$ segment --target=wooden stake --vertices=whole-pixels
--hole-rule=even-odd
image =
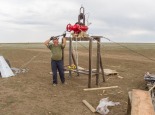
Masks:
[[[118,88],[118,86],[113,86],[109,87],[105,87],[95,88],[83,89],[85,91],[97,90],[101,90],[102,88],[102,90],[107,89]]]
[[[82,101],[93,113],[97,111],[95,110],[94,107],[91,106],[86,100],[82,100]]]

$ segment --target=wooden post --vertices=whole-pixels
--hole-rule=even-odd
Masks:
[[[69,66],[73,65],[72,64],[72,37],[70,37],[69,40]],[[72,72],[73,71],[69,70],[69,77],[72,77]]]
[[[89,41],[89,70],[88,83],[88,88],[91,88],[91,84],[92,72],[92,38],[90,38]]]
[[[97,86],[99,82],[99,78],[100,68],[100,38],[98,37],[96,38],[97,42],[97,56],[96,69],[97,69],[96,72],[97,73],[96,76],[96,84]]]
[[[102,74],[103,82],[105,82],[104,69],[102,63],[102,58],[100,53],[100,66]]]

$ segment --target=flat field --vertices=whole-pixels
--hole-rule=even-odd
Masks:
[[[50,51],[42,44],[37,43],[33,44],[26,43],[24,44],[0,44],[0,54],[10,61],[12,67],[19,68],[29,69],[28,72],[19,74],[13,77],[7,78],[0,78],[0,115],[98,115],[98,113],[92,113],[82,102],[82,100],[87,100],[95,109],[99,103],[100,99],[108,97],[110,101],[119,102],[121,104],[113,107],[108,107],[110,111],[108,115],[125,115],[127,110],[128,92],[134,89],[138,89],[147,90],[145,82],[143,77],[144,77],[145,72],[155,73],[155,44],[148,44],[128,43],[121,44],[123,47],[117,44],[109,43],[102,43],[101,47],[103,67],[106,68],[115,70],[120,74],[116,75],[105,76],[106,82],[102,82],[102,78],[100,74],[99,86],[95,86],[95,76],[92,77],[92,87],[102,87],[119,86],[115,89],[107,89],[103,94],[103,90],[89,91],[83,91],[83,89],[88,87],[88,76],[81,73],[79,77],[74,72],[70,78],[67,73],[65,76],[67,84],[63,86],[60,82],[60,79],[58,79],[59,83],[56,87],[52,86],[52,76],[48,73],[51,71],[50,66]],[[89,57],[88,48],[88,43],[81,43],[81,42],[77,44],[78,48],[78,65],[84,68],[88,68],[88,61]],[[93,68],[97,67],[96,66],[96,43],[93,44]],[[68,65],[69,56],[68,55],[68,43],[65,49],[65,65]],[[76,45],[74,42],[73,47],[76,51]],[[118,77],[121,76],[122,78]]]

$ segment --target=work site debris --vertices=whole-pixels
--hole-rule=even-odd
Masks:
[[[152,81],[150,82],[155,82],[155,74],[151,74],[148,72],[147,71],[145,75],[144,76],[144,80],[146,81],[150,81],[148,82]]]
[[[3,56],[0,56],[0,76],[2,76],[2,78],[7,78],[13,76],[14,76],[14,74],[10,68],[10,67]]]
[[[155,109],[155,74],[154,74],[147,72],[146,72],[144,76],[144,80],[148,83],[146,83],[148,88],[151,95],[152,101],[153,107],[154,105],[154,111]]]
[[[117,75],[119,73],[115,70],[107,69],[104,69],[104,74],[107,75]]]
[[[82,100],[82,101],[93,113],[97,111],[94,109],[94,107],[91,107],[93,106],[89,104],[86,100]]]
[[[22,73],[24,73],[28,72],[29,69],[21,69],[13,67],[13,68],[10,69],[14,72],[15,75]]]
[[[106,107],[111,106],[119,105],[120,103],[119,102],[115,102],[109,101],[109,100],[108,96],[107,98],[104,98],[100,100],[99,104],[96,109],[96,112],[100,113],[101,115],[105,115],[109,113],[109,109]]]
[[[117,77],[121,79],[124,77],[118,75]]]

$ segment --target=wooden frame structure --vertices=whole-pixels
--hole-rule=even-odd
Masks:
[[[91,88],[91,81],[92,75],[96,75],[96,83],[97,87],[99,85],[99,81],[100,71],[103,79],[103,82],[105,82],[104,72],[102,63],[101,50],[100,52],[101,46],[101,40],[102,36],[92,36],[90,37],[84,38],[85,42],[86,40],[88,41],[89,39],[89,67],[88,71],[84,71],[84,70],[82,71],[78,69],[78,66],[75,60],[75,58],[74,54],[72,50],[72,39],[74,38],[70,37],[68,38],[69,40],[69,66],[73,65],[72,64],[72,59],[75,66],[76,66],[76,70],[73,72],[76,72],[78,76],[80,74],[84,74],[88,75],[88,88]],[[97,42],[97,52],[96,56],[97,54],[96,68],[96,72],[92,71],[92,46],[93,40],[94,38]],[[72,70],[69,70],[69,77],[72,77]]]

